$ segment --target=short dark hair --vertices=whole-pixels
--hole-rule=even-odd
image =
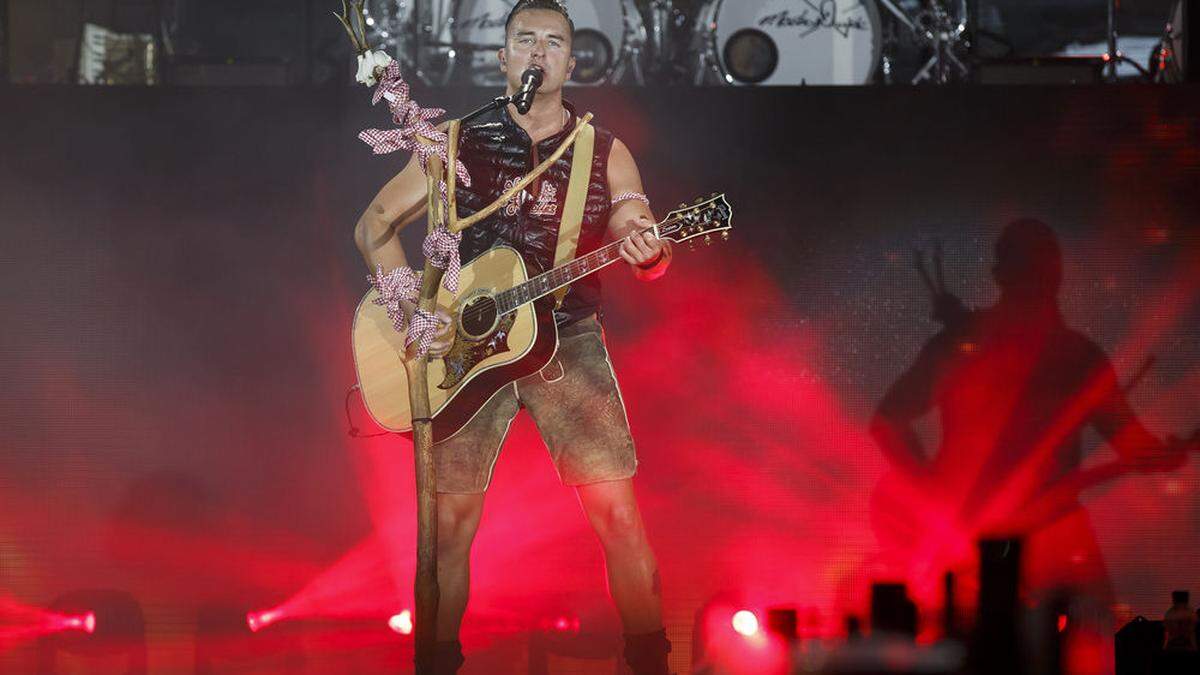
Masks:
[[[505,36],[507,40],[509,28],[515,16],[520,12],[528,10],[542,9],[556,12],[565,18],[568,24],[571,35],[573,36],[575,29],[574,23],[570,17],[566,8],[559,0],[518,0],[507,16],[505,24]]]

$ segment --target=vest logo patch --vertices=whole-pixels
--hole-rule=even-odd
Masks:
[[[548,181],[543,180],[537,199],[530,210],[530,214],[536,216],[553,216],[557,214],[557,188]],[[528,191],[522,190],[506,203],[503,210],[505,215],[509,217],[515,216],[526,202],[530,200]],[[507,180],[502,191],[506,192],[514,187],[519,179],[514,177]]]

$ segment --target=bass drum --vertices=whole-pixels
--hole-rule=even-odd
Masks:
[[[566,0],[565,4],[575,25],[573,51],[577,64],[570,83],[581,85],[596,85],[617,82],[625,72],[632,43],[645,32],[641,16],[623,0]],[[499,66],[498,51],[504,46],[504,22],[515,0],[461,0],[456,9],[452,28],[453,40],[458,53],[458,67],[466,71],[465,80],[480,86],[505,86],[506,79]]]
[[[452,0],[367,0],[364,6],[364,19],[367,35],[372,45],[385,51],[399,61],[405,77],[415,79],[428,84],[442,86],[449,84],[454,68],[456,53],[451,44]],[[416,53],[415,38],[419,32],[422,36],[420,54]],[[420,15],[416,15],[414,4],[422,2]]]
[[[871,82],[880,60],[882,41],[881,19],[874,0],[710,0],[698,13],[697,36],[701,71],[697,73],[697,82],[711,81],[710,73],[719,81],[734,85],[859,85]]]

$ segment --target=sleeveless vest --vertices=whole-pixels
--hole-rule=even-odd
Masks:
[[[496,245],[508,245],[522,254],[531,277],[552,267],[574,152],[572,147],[551,167],[515,198],[490,217],[464,231],[459,250],[465,264]],[[572,121],[559,132],[534,146],[528,134],[513,121],[506,108],[487,114],[460,130],[459,157],[469,172],[472,182],[470,187],[459,185],[456,191],[460,217],[467,217],[491,203],[553,152],[574,127],[577,112],[570,103],[563,101]],[[607,162],[613,139],[612,133],[597,126],[595,148],[576,257],[585,254],[602,246],[611,207],[607,178]],[[600,314],[601,284],[597,273],[574,282],[555,315],[557,326],[562,327],[594,313]]]

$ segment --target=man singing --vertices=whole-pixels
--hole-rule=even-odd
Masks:
[[[625,659],[636,674],[665,675],[670,647],[662,624],[659,575],[631,485],[637,461],[621,395],[605,348],[600,321],[600,283],[596,274],[575,281],[555,313],[560,343],[554,360],[543,370],[508,385],[495,394],[462,431],[434,447],[437,475],[439,607],[437,673],[455,673],[464,661],[457,636],[468,598],[470,548],[481,518],[484,495],[512,419],[522,406],[530,411],[563,483],[576,489],[586,515],[603,546],[610,592],[625,630]],[[460,214],[464,218],[493,202],[555,150],[576,124],[576,110],[562,98],[562,87],[576,65],[571,53],[574,26],[565,8],[555,0],[519,0],[508,15],[500,61],[510,97],[522,88],[521,75],[531,68],[541,69],[543,81],[527,114],[522,115],[511,105],[476,119],[461,129],[459,157],[471,176],[471,185],[455,191]],[[577,251],[582,254],[599,247],[606,238],[627,238],[620,253],[641,280],[661,277],[671,262],[670,247],[647,230],[654,222],[636,164],[627,147],[608,131],[597,127]],[[552,268],[574,155],[572,148],[545,173],[489,218],[466,230],[459,250],[464,263],[500,244],[520,252],[530,269],[540,271]],[[355,227],[356,242],[370,270],[408,266],[398,233],[425,213],[427,179],[415,159],[381,189]],[[443,326],[429,353],[444,355],[454,341],[448,315],[440,314]]]

